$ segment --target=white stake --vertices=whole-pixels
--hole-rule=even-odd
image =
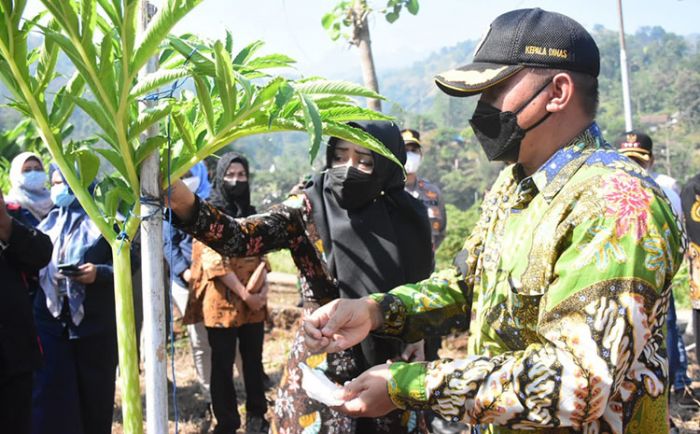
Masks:
[[[141,204],[141,215],[151,217],[143,219],[141,227],[142,279],[143,307],[144,314],[143,329],[145,339],[143,351],[145,355],[145,380],[147,433],[152,434],[168,434],[167,353],[165,310],[162,219],[159,207],[156,203],[148,203]],[[158,200],[160,196],[159,173],[159,157],[157,149],[147,157],[141,168],[141,197]],[[141,28],[144,32],[156,8],[146,0],[141,0]],[[157,68],[157,57],[152,57],[148,62],[143,74],[154,72]],[[159,134],[158,125],[156,124],[148,129],[142,140]],[[146,107],[154,106],[156,102],[148,101]]]

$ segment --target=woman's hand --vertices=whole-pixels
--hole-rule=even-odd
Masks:
[[[191,220],[194,212],[195,196],[184,183],[181,179],[173,182],[170,188],[170,193],[166,190],[164,193],[164,202],[165,206],[171,209],[180,220],[187,222]]]
[[[252,311],[256,311],[260,310],[265,307],[267,300],[266,294],[260,293],[251,294],[246,292],[247,295],[242,299],[245,303]]]
[[[72,276],[66,276],[71,279],[79,283],[88,285],[94,283],[96,279],[97,268],[94,264],[90,263],[86,263],[79,266],[80,274]]]

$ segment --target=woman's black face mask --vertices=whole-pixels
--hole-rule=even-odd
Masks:
[[[547,87],[552,82],[550,77],[540,89],[514,112],[501,110],[489,104],[479,101],[470,123],[474,132],[482,147],[489,161],[500,161],[513,162],[517,161],[522,140],[528,132],[537,127],[550,116],[552,112],[547,112],[541,119],[527,129],[520,127],[517,122],[517,115]]]
[[[228,197],[232,198],[236,198],[241,196],[248,191],[248,181],[233,181],[235,182],[228,181],[224,181],[223,186],[225,192]]]
[[[381,187],[372,175],[351,166],[328,168],[329,181],[330,179],[329,187],[336,198],[341,207],[348,210],[360,208],[376,198],[381,192]]]

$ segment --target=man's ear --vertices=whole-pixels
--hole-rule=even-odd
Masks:
[[[574,95],[576,90],[573,79],[570,74],[564,72],[555,75],[552,79],[553,85],[550,91],[551,97],[549,102],[547,103],[546,108],[550,112],[558,112],[562,111],[572,104]]]

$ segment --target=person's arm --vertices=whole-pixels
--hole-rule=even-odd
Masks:
[[[539,316],[535,330],[537,339],[523,350],[457,360],[444,359],[428,363],[394,363],[388,367],[388,394],[393,404],[400,408],[430,408],[447,418],[466,421],[473,424],[496,424],[515,429],[555,427],[580,427],[601,417],[608,408],[609,399],[619,393],[633,363],[646,362],[644,386],[649,394],[664,399],[663,360],[653,361],[664,342],[662,318],[671,280],[679,265],[682,253],[681,236],[669,223],[673,221],[666,206],[655,199],[651,211],[630,217],[619,212],[614,218],[604,217],[581,222],[572,232],[570,244],[560,255],[554,267],[557,278],[553,280],[539,306]],[[534,301],[535,294],[525,294],[518,297]],[[413,311],[406,309],[409,319]]]
[[[441,229],[437,235],[435,242],[434,249],[436,252],[440,245],[443,241],[446,235],[447,221],[447,216],[444,199],[442,194],[440,190],[436,187],[436,189],[438,204],[440,215],[440,221]]]
[[[198,239],[208,246],[223,255],[232,257],[257,256],[272,251],[288,248],[291,240],[303,234],[303,229],[299,215],[300,210],[281,205],[273,207],[269,212],[239,219],[229,216],[207,202],[195,197],[195,203],[189,223],[174,218],[173,222],[175,226]]]
[[[201,254],[201,261],[204,277],[208,280],[216,280],[220,282],[234,294],[241,299],[253,310],[259,309],[265,302],[261,302],[262,297],[258,294],[250,294],[238,278],[235,272],[229,265],[229,261],[211,248],[205,246]]]
[[[53,247],[52,243],[49,237],[36,229],[28,227],[10,216],[7,210],[5,200],[0,190],[0,254],[5,255],[19,270],[30,273],[36,272],[48,264],[51,258]]]
[[[36,272],[50,263],[53,245],[49,237],[43,233],[33,228],[29,228],[17,220],[10,218],[11,221],[10,226],[9,237],[5,240],[7,244],[7,248],[3,254],[8,258],[22,271],[30,273]]]
[[[164,240],[164,257],[172,271],[174,276],[185,279],[183,277],[184,272],[189,269],[191,265],[191,239],[181,231],[173,227],[169,227],[168,222],[164,222],[163,228]],[[189,249],[187,248],[186,243],[190,243]]]

